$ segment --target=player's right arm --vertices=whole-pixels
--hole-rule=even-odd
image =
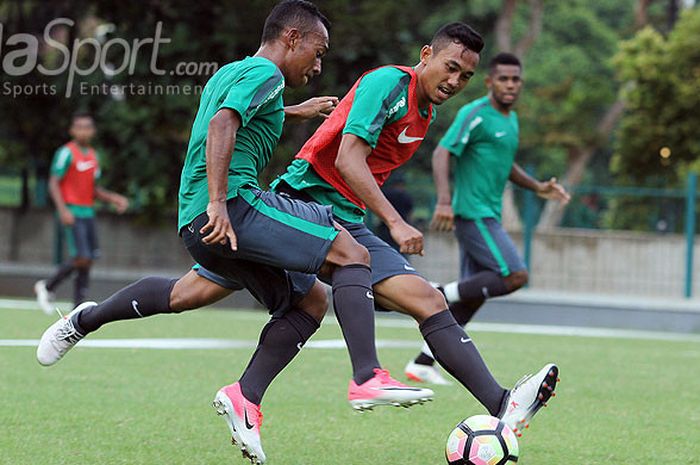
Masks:
[[[62,196],[59,184],[65,174],[70,166],[72,159],[71,151],[65,146],[59,149],[54,156],[52,163],[48,185],[50,195],[59,215],[60,220],[63,225],[68,226],[73,225],[75,221],[74,216],[67,207],[65,202]]]
[[[433,153],[432,163],[433,175],[437,193],[437,201],[431,225],[435,229],[439,231],[448,231],[454,229],[454,214],[452,203],[450,181],[450,156],[461,157],[469,143],[477,137],[481,119],[471,105],[466,105],[460,110]]]
[[[241,119],[237,112],[228,108],[222,108],[211,119],[208,126],[206,150],[206,167],[208,184],[209,200],[207,208],[208,221],[199,232],[207,235],[201,240],[208,245],[218,243],[225,244],[228,238],[232,251],[237,249],[236,237],[228,215],[227,207],[228,185],[228,173],[235,144],[236,134],[241,125]]]
[[[372,174],[367,162],[367,158],[376,146],[383,127],[399,117],[388,114],[390,109],[403,92],[397,92],[402,87],[407,88],[409,78],[403,73],[393,68],[386,67],[378,69],[364,76],[356,90],[352,106],[347,118],[336,162],[336,167],[343,178],[353,191],[382,222],[387,226],[392,237],[399,246],[402,253],[415,254],[423,254],[423,234],[404,220],[383,194]]]
[[[233,251],[237,250],[237,240],[227,212],[229,170],[234,151],[237,133],[240,128],[245,128],[269,99],[270,95],[276,93],[284,84],[284,79],[279,69],[270,62],[266,64],[254,64],[244,70],[238,76],[219,105],[218,110],[210,120],[207,128],[206,162],[209,202],[207,207],[208,221],[199,232],[207,235],[201,240],[208,245],[217,243],[224,244],[228,240]]]
[[[439,146],[433,151],[432,164],[433,177],[437,194],[437,200],[433,217],[431,223],[431,227],[439,231],[451,231],[454,227],[454,214],[451,203],[452,203],[449,177],[450,175],[450,154],[448,150],[443,147]]]

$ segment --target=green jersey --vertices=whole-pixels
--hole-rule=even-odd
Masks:
[[[485,96],[466,105],[461,109],[439,145],[447,150],[456,158],[455,183],[452,205],[455,215],[468,219],[478,219],[492,217],[500,221],[503,192],[511,171],[518,146],[519,130],[517,115],[512,110],[508,116],[504,115],[491,106],[489,97]]]
[[[228,64],[215,73],[205,86],[200,101],[200,105],[192,129],[180,183],[178,230],[185,226],[206,210],[209,199],[206,169],[206,147],[208,126],[211,119],[220,109],[227,108],[237,111],[242,124],[237,132],[231,161],[228,172],[228,186],[227,199],[235,197],[242,186],[258,186],[258,176],[268,163],[281,136],[284,119],[283,93],[285,82],[282,73],[274,63],[263,57],[248,57],[243,60]]]
[[[65,177],[73,163],[73,155],[67,144],[57,149],[53,157],[50,169],[50,174],[55,177],[60,181]],[[68,210],[77,218],[91,218],[95,216],[95,210],[93,206],[71,204],[64,198]],[[98,164],[94,171],[94,180],[98,179],[102,175]],[[91,149],[75,145],[85,156]],[[98,154],[95,150],[95,158],[99,160]]]
[[[409,92],[411,77],[408,73],[392,66],[386,66],[370,72],[362,77],[354,92],[352,103],[345,120],[342,134],[352,134],[365,140],[372,149],[376,148],[384,128],[404,118],[409,110]],[[297,190],[302,190],[320,203],[333,206],[333,215],[344,221],[357,223],[364,221],[365,211],[354,204],[336,189],[317,174],[308,161],[297,157],[280,178]],[[427,111],[421,111],[422,117],[427,118]],[[430,122],[436,115],[433,109]],[[340,106],[333,113],[342,112]]]

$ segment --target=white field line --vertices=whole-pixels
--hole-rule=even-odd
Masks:
[[[700,334],[676,333],[668,332],[568,326],[495,323],[484,323],[474,322],[467,327],[468,332],[489,332],[509,334],[525,334],[551,336],[584,337],[613,339],[654,340],[685,342],[700,342]],[[186,339],[124,339],[124,341],[150,341],[141,346],[129,345],[125,347],[161,348],[158,341],[164,341],[162,345],[172,345],[172,341],[179,341],[187,349],[191,343],[195,346],[190,348],[242,348],[255,347],[254,342],[223,339]],[[386,328],[411,329],[417,331],[417,324],[408,318],[386,317],[378,316],[376,320],[376,326]],[[14,309],[39,311],[34,301],[26,300],[0,299],[0,309]],[[267,321],[267,315],[262,312],[241,311],[236,313],[236,318],[248,321]],[[418,335],[415,341],[402,341],[398,340],[386,341],[384,348],[410,348],[420,345]],[[336,341],[311,341],[305,346],[317,348],[340,348],[345,346],[336,347]],[[110,340],[85,340],[80,345],[98,347]],[[331,317],[324,319],[323,324],[337,326],[336,318]],[[0,340],[0,346],[9,345],[11,340]],[[20,344],[18,342],[27,340],[16,340],[18,345],[35,345],[37,342]],[[127,344],[138,344],[131,342]]]

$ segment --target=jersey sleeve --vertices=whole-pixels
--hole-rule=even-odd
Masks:
[[[469,143],[477,140],[483,118],[478,113],[478,109],[471,106],[464,106],[458,113],[448,130],[439,143],[439,145],[447,150],[454,156],[460,157]]]
[[[392,121],[391,117],[399,112],[393,106],[400,104],[401,96],[406,95],[411,76],[395,68],[386,67],[376,70],[364,76],[356,89],[351,109],[348,115],[343,134],[352,134],[365,140],[374,149],[384,126]]]
[[[240,115],[242,128],[247,126],[250,121],[263,106],[277,96],[284,88],[284,79],[279,69],[271,64],[252,66],[238,76],[220,105],[218,109],[227,108],[235,110]]]
[[[65,146],[63,146],[56,151],[53,158],[50,171],[50,175],[57,177],[58,179],[62,179],[66,173],[71,164],[72,160],[72,154],[69,148]]]

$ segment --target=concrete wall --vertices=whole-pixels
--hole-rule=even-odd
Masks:
[[[658,297],[682,298],[684,294],[686,244],[684,236],[629,232],[563,229],[556,232],[537,234],[533,239],[530,287],[539,290],[549,290]],[[432,280],[443,282],[455,279],[459,269],[459,253],[457,244],[452,234],[432,234],[427,235],[426,256],[413,259],[416,267]],[[700,252],[695,247],[694,276],[700,272]],[[514,232],[511,236],[522,251],[522,235]],[[700,286],[695,279],[693,296],[700,296]]]
[[[682,236],[608,231],[578,230],[562,230],[557,232],[536,235],[532,247],[531,285],[532,289],[677,298],[683,297],[685,270],[685,240]],[[95,266],[95,278],[129,282],[148,273],[178,276],[186,271],[192,262],[176,233],[174,219],[167,225],[159,227],[138,225],[133,218],[106,214],[98,217],[102,257]],[[0,293],[12,292],[9,276],[46,274],[51,270],[54,227],[53,213],[48,210],[35,210],[21,216],[11,209],[0,209],[0,283]],[[413,258],[414,265],[429,279],[444,282],[456,279],[458,272],[458,247],[452,234],[429,233],[426,238],[426,256]],[[695,264],[696,274],[700,272],[700,251],[696,251]],[[513,233],[516,244],[521,247],[521,235]],[[700,296],[700,285],[695,284],[694,295]]]

